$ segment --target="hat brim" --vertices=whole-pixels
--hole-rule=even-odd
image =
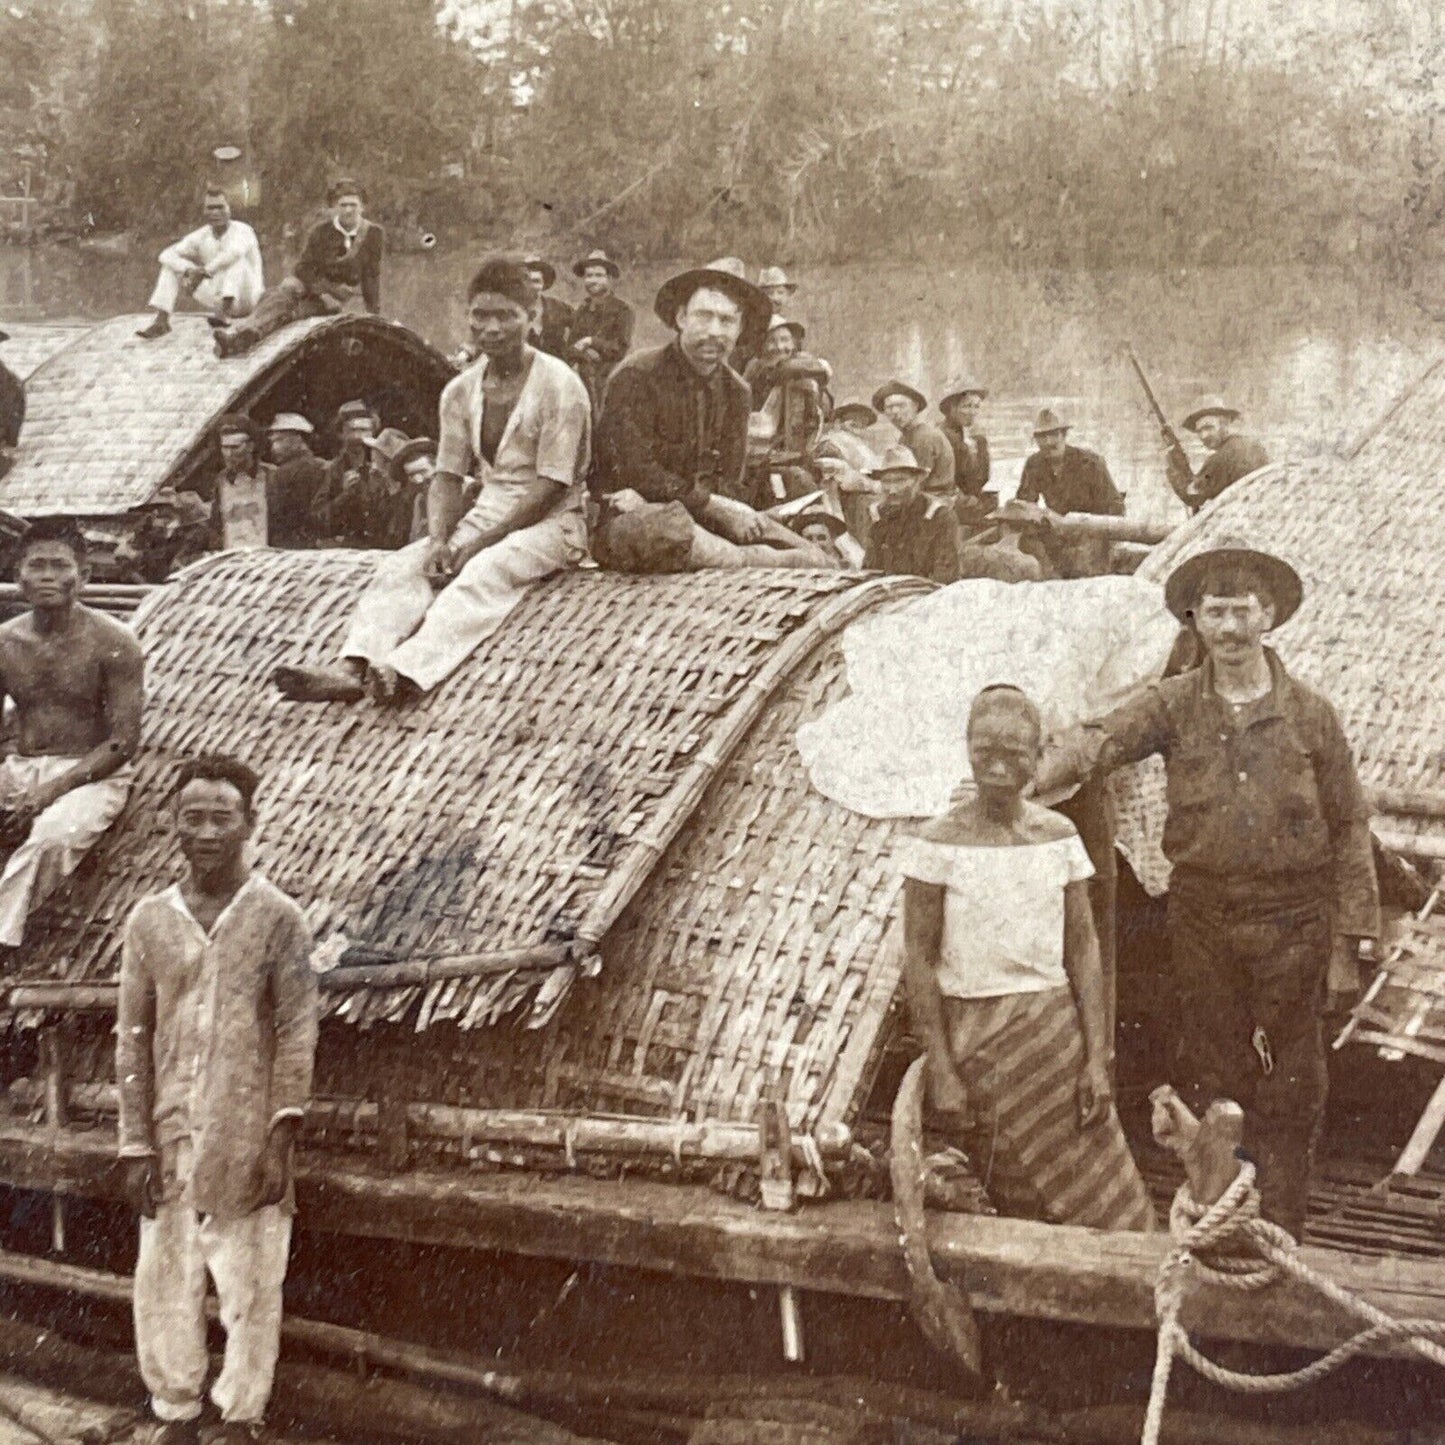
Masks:
[[[418,437],[410,440],[401,448],[391,460],[393,465],[399,469],[403,468],[410,462],[422,456],[435,458],[437,451],[437,443],[432,438]]]
[[[620,279],[620,266],[610,259],[592,257],[581,259],[574,263],[572,270],[573,275],[579,278],[583,277],[587,269],[594,266],[602,266],[613,280]]]
[[[900,472],[907,473],[921,477],[928,474],[928,468],[917,465],[893,465],[877,468],[869,471],[865,474],[870,478],[876,480],[882,480],[885,476]]]
[[[901,395],[913,401],[921,413],[928,405],[926,397],[915,389],[903,383],[891,382],[874,393],[872,399],[872,404],[876,411],[882,413],[885,400],[894,395]]]
[[[676,312],[695,291],[702,287],[716,289],[737,302],[743,312],[743,324],[739,339],[740,346],[755,346],[765,338],[773,312],[771,303],[762,291],[752,283],[731,273],[708,267],[690,269],[667,279],[657,291],[654,302],[654,313],[670,329],[676,330]]]
[[[1182,622],[1190,621],[1204,574],[1214,566],[1245,565],[1260,571],[1264,577],[1275,604],[1274,628],[1281,626],[1296,613],[1303,600],[1303,582],[1296,570],[1281,558],[1256,549],[1222,545],[1197,553],[1177,565],[1165,581],[1165,603],[1169,611]]]
[[[1208,416],[1217,416],[1230,421],[1238,420],[1241,414],[1238,410],[1227,406],[1209,406],[1191,412],[1182,422],[1183,428],[1190,431],[1196,431],[1198,422]]]
[[[820,509],[803,512],[792,518],[790,522],[792,529],[800,534],[805,527],[816,522],[825,525],[835,540],[847,531],[846,521],[829,512]]]
[[[798,322],[789,320],[778,324],[769,326],[769,333],[775,330],[784,329],[789,331],[793,336],[797,344],[801,347],[806,337],[806,330],[803,324]]]
[[[541,271],[543,283],[543,291],[548,290],[555,284],[557,277],[557,272],[554,266],[540,258],[535,257],[524,260],[523,264],[526,269]]]
[[[878,420],[878,414],[874,408],[862,402],[851,402],[841,404],[834,409],[831,420],[841,420],[849,414],[856,414],[866,418],[870,426]]]
[[[1032,435],[1036,438],[1056,434],[1064,434],[1072,430],[1072,423],[1064,422],[1057,425],[1033,428]]]
[[[988,395],[988,389],[981,387],[970,387],[965,389],[952,392],[944,396],[938,403],[939,412],[946,414],[950,407],[957,401],[968,396],[974,396],[982,400],[986,399]]]

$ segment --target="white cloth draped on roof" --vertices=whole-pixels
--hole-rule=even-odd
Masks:
[[[1178,626],[1164,607],[1159,584],[1122,575],[1065,581],[1015,585],[972,579],[938,590],[901,609],[855,623],[842,637],[851,694],[797,730],[798,747],[814,788],[849,809],[876,818],[934,816],[944,811],[955,788],[969,777],[964,735],[969,706],[979,689],[997,682],[1020,686],[1040,707],[1048,733],[1106,712],[1134,686],[1163,672]]]

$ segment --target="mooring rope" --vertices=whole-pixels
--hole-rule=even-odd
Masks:
[[[1169,1217],[1174,1245],[1160,1269],[1154,1290],[1159,1339],[1141,1445],[1158,1445],[1171,1371],[1175,1359],[1182,1359],[1206,1380],[1243,1393],[1277,1393],[1315,1383],[1371,1347],[1389,1342],[1409,1342],[1417,1353],[1445,1368],[1445,1321],[1391,1317],[1298,1258],[1296,1240],[1284,1229],[1260,1217],[1254,1164],[1244,1161],[1234,1181],[1215,1204],[1206,1209],[1195,1200],[1186,1180],[1176,1192]],[[1287,1275],[1310,1286],[1365,1323],[1367,1327],[1306,1366],[1290,1372],[1258,1375],[1229,1369],[1202,1355],[1178,1320],[1195,1273],[1223,1287],[1244,1292],[1263,1290]]]

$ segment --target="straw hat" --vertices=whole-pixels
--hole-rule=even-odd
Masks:
[[[602,266],[614,280],[620,278],[620,266],[603,249],[598,248],[576,261],[571,269],[574,276],[582,277],[589,266]]]
[[[1066,432],[1071,429],[1072,423],[1063,417],[1060,413],[1046,406],[1039,411],[1033,429],[1033,436],[1038,437],[1053,432]]]
[[[894,444],[885,449],[877,467],[866,474],[871,478],[880,479],[887,473],[905,471],[921,476],[926,474],[928,469],[919,464],[913,452],[906,445]]]
[[[970,376],[947,382],[947,390],[937,404],[940,412],[947,415],[949,409],[955,401],[965,396],[972,395],[982,399],[987,397],[989,390]]]
[[[555,283],[557,276],[556,268],[541,256],[533,254],[525,257],[523,262],[524,266],[530,270],[536,270],[541,271],[544,291],[549,290]]]
[[[315,429],[307,419],[297,413],[284,412],[276,414],[266,430],[270,433],[293,433],[303,435],[314,435]]]
[[[389,427],[382,430],[378,435],[364,438],[362,444],[377,454],[381,459],[390,464],[397,464],[400,452],[412,441],[407,434],[397,428]]]
[[[1181,424],[1185,430],[1197,431],[1197,423],[1206,416],[1215,415],[1231,421],[1238,420],[1241,414],[1238,409],[1230,405],[1220,396],[1215,393],[1198,397]]]
[[[856,413],[865,418],[867,424],[871,425],[877,421],[878,417],[876,410],[863,400],[856,398],[850,398],[842,401],[834,408],[831,420],[841,421],[846,413]]]
[[[777,287],[785,287],[789,295],[797,290],[797,283],[792,282],[782,268],[775,266],[761,267],[758,278],[757,284],[760,288]]]
[[[654,312],[669,328],[676,329],[676,313],[699,288],[710,287],[727,295],[739,305],[743,314],[743,324],[739,339],[741,345],[757,344],[766,334],[772,314],[771,304],[764,293],[741,276],[716,264],[693,268],[668,278],[659,289],[654,300]]]
[[[1295,614],[1303,599],[1303,583],[1297,571],[1281,558],[1253,547],[1242,537],[1227,535],[1217,541],[1208,543],[1174,567],[1165,582],[1165,603],[1171,613],[1181,621],[1189,621],[1199,598],[1199,588],[1207,572],[1216,566],[1242,566],[1258,572],[1270,591],[1275,607],[1274,627],[1280,626]]]
[[[922,393],[913,387],[895,378],[888,381],[872,395],[872,404],[876,411],[882,412],[886,400],[893,395],[901,395],[913,401],[920,413],[927,407],[927,399]]]

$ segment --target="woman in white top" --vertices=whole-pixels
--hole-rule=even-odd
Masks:
[[[913,1017],[928,1050],[930,1091],[935,1108],[959,1121],[971,1160],[990,1196],[1004,1213],[1101,1228],[1147,1230],[1156,1227],[1149,1199],[1113,1108],[1102,972],[1087,890],[1093,867],[1072,822],[1023,796],[1035,775],[1042,741],[1039,711],[1019,689],[997,685],[980,691],[970,710],[967,739],[975,792],[903,841],[905,981]]]

